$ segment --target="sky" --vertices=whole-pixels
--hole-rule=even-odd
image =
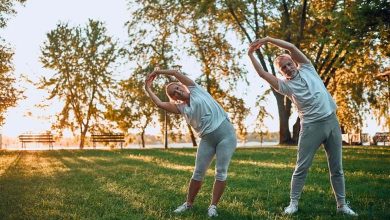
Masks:
[[[60,106],[53,104],[43,111],[35,106],[42,102],[48,94],[43,91],[37,90],[34,86],[23,81],[21,76],[25,75],[33,81],[37,81],[42,74],[49,71],[44,69],[39,61],[40,51],[40,47],[46,39],[46,35],[49,31],[54,29],[59,22],[67,22],[72,26],[86,26],[88,19],[100,20],[104,22],[109,34],[121,42],[125,42],[127,38],[127,32],[124,24],[131,16],[127,9],[128,7],[125,0],[115,0],[113,1],[103,0],[30,0],[23,6],[17,5],[16,10],[18,13],[9,20],[6,27],[0,30],[0,35],[13,49],[15,53],[13,61],[15,69],[15,74],[20,81],[20,85],[26,88],[26,99],[19,102],[17,107],[8,109],[5,124],[0,130],[1,133],[5,136],[15,137],[25,132],[38,133],[50,130],[51,123],[54,119],[55,112],[59,110]],[[266,89],[270,87],[263,81],[259,78],[250,65],[248,59],[244,59],[243,63],[248,70],[248,76],[249,86],[240,85],[238,89],[237,96],[241,96],[246,101],[246,105],[253,110],[256,96],[261,94]],[[273,118],[267,118],[265,121],[269,131],[278,131],[278,119],[276,103],[273,96],[268,97],[267,110],[273,114]],[[192,79],[199,75],[199,68],[192,62],[188,65],[183,65],[183,69]],[[374,120],[367,120],[367,125],[363,128],[363,132],[367,132],[371,135],[380,130]],[[246,124],[249,131],[254,127],[255,112],[252,111],[250,116],[246,120]],[[159,127],[150,127],[146,132],[150,134],[155,134],[159,131]],[[130,72],[123,70],[118,70],[120,74],[130,74]],[[296,116],[295,114],[291,119],[295,120]],[[290,124],[294,124],[292,120]]]

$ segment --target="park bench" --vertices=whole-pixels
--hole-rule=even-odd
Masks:
[[[343,144],[352,145],[363,145],[364,143],[368,143],[370,142],[370,138],[368,134],[369,133],[349,133],[345,134],[342,134],[342,138]]]
[[[383,142],[385,146],[387,141],[389,144],[390,142],[390,132],[377,132],[373,137],[373,143],[376,145],[378,145],[379,142]]]
[[[53,149],[53,143],[55,142],[52,134],[50,133],[45,133],[41,134],[23,134],[18,136],[19,140],[22,144],[22,148],[26,148],[26,143],[46,143],[49,145],[49,149]]]
[[[125,142],[124,138],[124,134],[122,133],[108,133],[104,134],[92,134],[91,136],[93,144],[93,148],[96,148],[96,143],[101,142],[107,143],[111,142],[120,143],[121,149],[123,148],[123,143]]]

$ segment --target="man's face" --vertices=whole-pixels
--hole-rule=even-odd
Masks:
[[[295,63],[292,59],[285,57],[281,59],[280,58],[278,65],[279,63],[279,70],[282,74],[282,75],[288,79],[294,78],[298,71],[297,67]]]

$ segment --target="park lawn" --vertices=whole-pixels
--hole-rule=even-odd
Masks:
[[[194,207],[190,212],[178,215],[171,212],[185,200],[187,185],[192,173],[196,149],[151,149],[141,150],[127,149],[125,150],[74,150],[42,151],[0,151],[0,219],[206,219],[206,211],[209,203],[213,180],[213,169],[209,169],[203,187],[198,196]],[[317,153],[309,173],[300,202],[299,212],[292,216],[283,216],[281,213],[284,206],[288,205],[290,179],[295,165],[296,147],[278,147],[264,148],[238,149],[233,158],[229,171],[228,186],[219,205],[219,215],[216,219],[351,219],[336,213],[336,207],[330,184],[325,154],[322,147]],[[343,153],[347,198],[351,203],[352,208],[359,213],[361,219],[390,219],[390,147],[382,147],[364,146],[362,147],[345,147]]]

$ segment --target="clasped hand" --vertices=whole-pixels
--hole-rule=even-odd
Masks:
[[[146,76],[145,84],[146,88],[150,88],[155,78],[157,77],[158,73],[155,71],[154,71],[150,73]]]
[[[268,37],[264,37],[266,38],[257,39],[252,42],[249,46],[248,54],[252,54],[253,52],[261,47],[265,44],[267,43],[268,39]]]

